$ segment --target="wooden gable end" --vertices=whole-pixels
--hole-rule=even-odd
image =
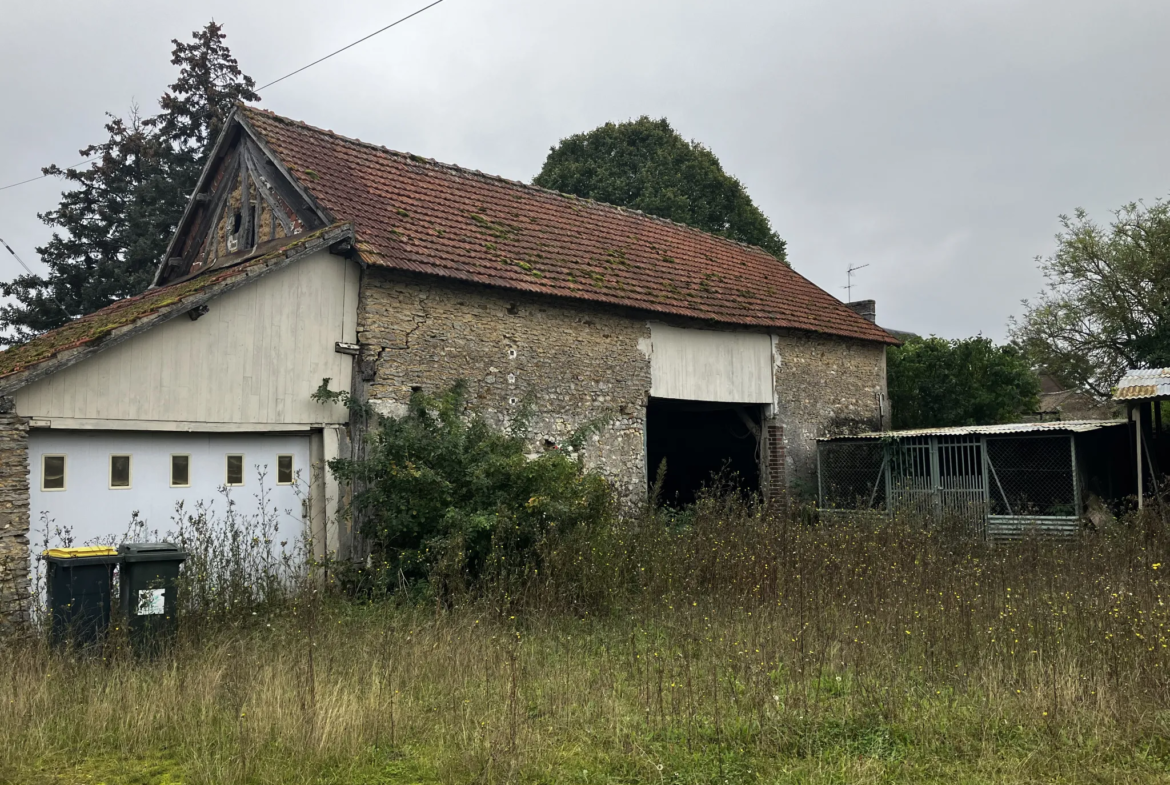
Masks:
[[[276,159],[265,150],[243,122],[231,122],[214,149],[154,282],[154,286],[162,286],[208,270],[231,265],[265,252],[283,239],[321,228],[329,223],[329,218],[290,177]]]

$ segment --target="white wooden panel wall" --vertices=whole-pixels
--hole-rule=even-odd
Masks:
[[[681,328],[651,323],[651,395],[655,397],[714,402],[769,403],[773,402],[772,348],[770,334],[764,333],[711,331]]]
[[[355,342],[359,271],[357,264],[324,252],[296,262],[210,301],[210,311],[194,322],[183,315],[19,390],[15,395],[17,413],[27,417],[213,423],[274,424],[340,422],[348,420],[344,407],[319,405],[309,398],[326,376],[332,379],[331,388],[349,390],[353,357],[335,352],[336,341]]]
[[[205,434],[99,431],[62,431],[33,429],[29,439],[31,539],[37,545],[58,526],[71,528],[75,545],[115,542],[127,533],[135,514],[161,537],[175,527],[176,504],[181,501],[187,513],[194,514],[201,503],[210,510],[213,522],[222,522],[230,495],[236,514],[248,519],[261,514],[258,497],[262,473],[268,513],[280,527],[278,540],[296,540],[304,530],[301,499],[311,490],[310,438],[309,434]],[[66,488],[59,491],[42,491],[42,456],[47,453],[66,456]],[[131,487],[113,489],[109,488],[109,463],[111,454],[131,455]],[[226,481],[226,457],[228,453],[244,455],[244,485],[221,491]],[[170,455],[189,455],[189,487],[170,486]],[[295,485],[276,485],[276,463],[278,454],[293,454]],[[52,547],[64,544],[50,537]]]

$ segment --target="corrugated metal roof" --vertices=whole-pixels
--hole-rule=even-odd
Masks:
[[[1109,427],[1123,426],[1127,424],[1125,420],[1079,420],[1030,423],[1010,423],[990,425],[915,429],[869,433],[849,436],[829,437],[818,439],[818,441],[843,441],[857,439],[908,438],[927,436],[1001,435],[1016,434],[1061,433],[1082,433]]]
[[[1128,401],[1153,399],[1163,397],[1170,397],[1170,367],[1159,369],[1134,369],[1128,370],[1117,386],[1114,396],[1114,400]]]

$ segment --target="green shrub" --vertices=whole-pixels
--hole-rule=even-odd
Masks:
[[[599,427],[598,422],[585,426],[566,442],[567,450],[556,446],[532,458],[527,433],[532,407],[526,405],[507,431],[495,428],[479,414],[468,412],[465,384],[460,383],[438,396],[414,393],[405,416],[382,418],[370,431],[364,457],[332,460],[329,469],[355,489],[351,508],[360,531],[373,548],[381,574],[395,584],[429,581],[433,587],[445,590],[474,585],[489,575],[512,574],[536,569],[541,543],[553,532],[607,519],[614,507],[608,482],[567,453],[578,453],[588,432]],[[320,400],[339,400],[355,407],[348,394],[330,392],[324,384],[316,397]]]

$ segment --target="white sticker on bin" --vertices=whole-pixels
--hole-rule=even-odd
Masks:
[[[164,612],[165,598],[165,589],[147,589],[138,591],[138,615],[162,615]]]

